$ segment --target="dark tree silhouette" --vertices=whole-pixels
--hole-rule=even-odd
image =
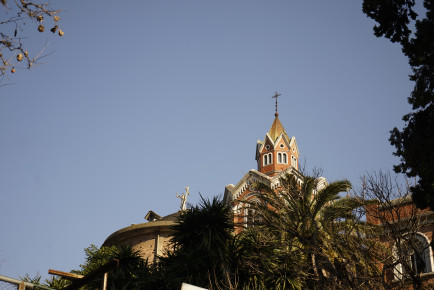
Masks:
[[[392,42],[401,43],[403,54],[408,57],[412,72],[409,79],[414,82],[414,88],[408,100],[414,110],[402,118],[406,123],[402,131],[395,127],[391,132],[389,141],[396,149],[394,155],[400,157],[400,163],[394,167],[395,172],[404,173],[409,177],[419,176],[418,184],[411,188],[413,200],[419,208],[434,207],[434,106],[433,102],[434,98],[434,0],[424,0],[423,5],[426,10],[425,18],[421,18],[415,11],[415,0],[363,0],[363,12],[378,23],[374,27],[374,34],[378,37],[387,37]],[[414,24],[414,34],[411,29]]]

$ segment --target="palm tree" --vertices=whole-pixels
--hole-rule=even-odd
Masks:
[[[211,201],[203,198],[199,205],[193,207],[188,210],[181,213],[177,224],[173,226],[174,234],[170,240],[175,251],[160,259],[160,268],[167,280],[173,282],[166,288],[175,287],[179,287],[181,282],[186,282],[198,286],[216,289],[220,287],[227,289],[230,284],[232,257],[230,251],[234,238],[233,232],[234,228],[232,212],[230,207],[220,198],[214,197]]]
[[[266,226],[259,226],[248,228],[239,234],[237,238],[238,251],[234,251],[237,267],[238,289],[299,289],[303,286],[305,275],[298,272],[299,264],[299,257],[297,251],[288,251],[286,247],[279,243],[275,235],[271,234],[266,228]]]
[[[275,190],[264,184],[257,184],[257,197],[256,202],[247,202],[250,208],[254,208],[257,218],[262,224],[261,228],[274,238],[275,249],[278,249],[281,255],[297,259],[300,274],[299,281],[310,288],[325,287],[359,287],[363,284],[369,283],[379,277],[375,261],[376,248],[374,240],[369,237],[373,228],[361,220],[356,214],[356,210],[363,205],[361,200],[349,197],[341,198],[338,193],[345,192],[351,188],[351,184],[346,180],[320,185],[321,179],[306,176],[301,183],[293,175],[287,174],[280,179],[280,187]]]

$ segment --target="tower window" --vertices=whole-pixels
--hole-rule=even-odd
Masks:
[[[286,164],[288,163],[287,158],[287,153],[283,153],[279,152],[277,156],[277,162],[281,164]]]
[[[297,158],[295,156],[291,156],[291,165],[295,168],[297,168]]]
[[[272,154],[270,153],[266,154],[263,157],[263,163],[264,167],[266,165],[268,165],[272,163]]]

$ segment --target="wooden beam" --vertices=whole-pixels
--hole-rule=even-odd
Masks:
[[[103,277],[102,288],[102,290],[106,290],[107,288],[108,276],[108,272],[106,272]]]
[[[113,270],[119,266],[119,260],[117,259],[113,259],[113,260],[107,263],[83,277],[83,278],[75,280],[68,286],[62,289],[65,290],[75,290],[80,288],[80,287],[85,285],[100,275],[104,275],[105,273]]]
[[[69,280],[74,280],[83,278],[84,276],[82,275],[66,272],[50,269],[49,268],[48,274],[56,275]]]

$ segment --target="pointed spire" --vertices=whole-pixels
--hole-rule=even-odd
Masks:
[[[276,112],[274,121],[268,133],[274,142],[279,137],[282,132],[286,135],[288,134],[286,132],[278,117],[278,113]]]
[[[274,142],[279,137],[282,132],[286,135],[287,135],[285,130],[278,117],[278,102],[277,104],[278,97],[282,94],[280,94],[276,92],[274,96],[271,98],[275,98],[275,119],[268,133],[273,140]]]

